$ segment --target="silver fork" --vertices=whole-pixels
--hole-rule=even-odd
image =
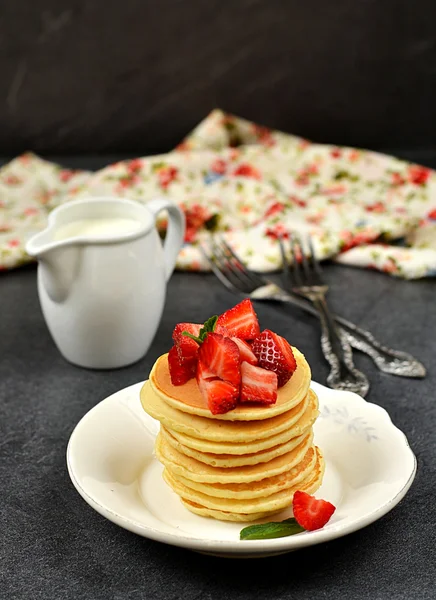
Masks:
[[[226,288],[232,292],[261,301],[275,301],[293,305],[319,318],[319,314],[311,302],[291,292],[285,290],[269,279],[247,269],[243,263],[228,244],[221,238],[210,236],[208,244],[200,249],[215,275]],[[415,378],[423,378],[426,374],[426,370],[422,363],[408,353],[391,349],[381,344],[371,333],[340,317],[334,316],[335,321],[351,346],[356,349],[367,354],[381,371],[392,375]]]
[[[310,237],[308,239],[309,253],[299,237],[293,234],[290,243],[292,261],[288,263],[287,275],[290,279],[292,291],[305,297],[310,300],[319,313],[322,333],[321,338],[321,345],[323,353],[330,366],[330,371],[326,382],[331,388],[355,392],[365,397],[369,389],[369,382],[366,376],[354,366],[351,347],[346,337],[337,327],[326,300],[326,294],[329,288],[322,279],[321,270],[315,255]],[[279,239],[283,262],[286,266],[286,258],[282,239]]]

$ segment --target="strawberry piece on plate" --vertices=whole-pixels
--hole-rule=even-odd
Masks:
[[[227,381],[217,378],[213,373],[200,359],[197,365],[197,371],[196,375],[197,381],[201,394],[206,400],[211,413],[215,415],[219,414],[223,414],[235,408],[237,404],[239,392],[239,388]]]
[[[231,383],[235,387],[239,388],[241,376],[240,365],[241,361],[238,346],[231,339],[215,333],[208,333],[204,342],[202,343],[198,353],[198,360],[211,371],[214,376],[224,381]]]
[[[182,385],[195,376],[196,368],[196,360],[181,360],[176,346],[173,346],[168,355],[168,362],[170,375],[172,384],[176,386]]]
[[[236,337],[230,338],[235,342],[239,349],[241,362],[245,361],[246,362],[253,365],[256,365],[258,361],[256,357],[252,351],[250,345],[246,342]]]
[[[297,364],[291,346],[284,338],[269,330],[264,330],[253,342],[251,347],[258,360],[258,366],[276,373],[278,378],[278,387],[285,385],[297,368]]]
[[[241,387],[240,402],[254,402],[266,405],[274,404],[277,399],[277,390],[278,384],[276,372],[266,370],[257,366],[252,365],[247,362],[242,362],[241,367]]]
[[[336,509],[334,505],[327,501],[321,499],[317,499],[303,491],[295,491],[293,498],[293,508],[294,516],[298,523],[307,530],[310,531],[322,528],[330,519]]]
[[[185,331],[197,337],[202,326],[203,325],[191,323],[178,323],[175,327],[173,331],[172,337],[178,352],[180,359],[183,360],[196,359],[199,348],[199,344],[191,338],[183,335]]]
[[[260,333],[260,329],[256,313],[255,312],[251,300],[247,298],[245,299],[234,307],[228,310],[218,318],[217,325],[223,326],[229,331],[230,335],[246,340],[251,340],[257,337]]]

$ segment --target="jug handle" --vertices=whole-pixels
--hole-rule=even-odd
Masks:
[[[167,210],[168,214],[168,228],[164,243],[164,250],[165,270],[166,280],[168,281],[174,269],[178,255],[184,239],[185,229],[185,216],[182,210],[173,202],[167,199],[161,198],[157,198],[148,202],[146,206],[152,213],[156,220],[157,214],[163,210]]]

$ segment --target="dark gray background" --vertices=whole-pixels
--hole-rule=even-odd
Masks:
[[[414,148],[426,163],[426,153],[432,151],[436,137],[436,3],[432,0],[227,0],[37,0],[0,0],[0,154],[9,156],[28,149],[40,152],[110,152],[131,151],[146,154],[168,151],[212,109],[218,107],[259,122],[320,141],[394,150]]]

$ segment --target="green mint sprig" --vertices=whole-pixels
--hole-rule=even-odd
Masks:
[[[186,331],[182,332],[182,335],[190,338],[197,342],[200,346],[206,338],[208,333],[213,333],[218,319],[217,315],[211,317],[205,322],[203,326],[200,330],[198,336],[194,336],[194,335]]]
[[[272,522],[254,525],[243,528],[240,532],[240,540],[258,540],[278,538],[298,534],[307,530],[298,524],[295,518],[290,518],[280,522]]]

